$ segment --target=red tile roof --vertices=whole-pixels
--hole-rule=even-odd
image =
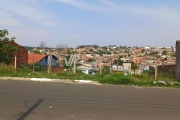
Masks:
[[[43,58],[48,55],[43,54],[28,54],[28,64],[36,63],[43,59]]]

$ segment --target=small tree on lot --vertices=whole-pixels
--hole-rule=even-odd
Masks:
[[[89,58],[87,61],[88,63],[93,62],[96,60],[92,58]]]
[[[142,48],[141,53],[144,53],[145,51],[145,49],[143,49]]]
[[[11,46],[10,47],[9,42],[15,39],[16,38],[11,38],[11,39],[10,41],[8,37],[7,39],[7,35],[9,34],[7,30],[5,28],[4,30],[0,30],[0,63],[4,63],[8,64],[11,63],[12,58],[13,56],[13,52],[17,51],[19,49],[17,47]]]
[[[121,65],[123,65],[123,60],[121,60],[121,56],[116,60],[114,60],[114,64]]]
[[[164,51],[163,50],[162,55],[167,55],[167,53],[168,52]]]
[[[131,63],[131,68],[134,72],[135,75],[135,69],[136,71],[138,67],[136,63],[132,62]]]

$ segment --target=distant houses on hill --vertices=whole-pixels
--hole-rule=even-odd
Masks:
[[[113,60],[114,61],[120,58],[124,63],[128,63],[133,62],[138,65],[137,72],[138,73],[142,72],[142,70],[148,70],[150,66],[154,66],[155,62],[157,62],[158,66],[171,65],[175,65],[175,48],[173,47],[168,47],[156,48],[147,46],[145,47],[136,47],[138,46],[132,47],[120,46],[112,45],[101,47],[96,45],[80,46],[76,48],[56,49],[58,48],[43,48],[43,49],[39,47],[34,48],[32,47],[27,49],[13,41],[9,43],[11,46],[15,46],[19,48],[19,51],[15,52],[13,56],[17,56],[17,65],[24,64],[28,65],[33,63],[40,62],[43,66],[47,66],[49,65],[51,59],[51,65],[54,66],[63,66],[64,58],[65,57],[69,56],[72,54],[76,54],[77,56],[77,64],[88,64],[95,67],[98,67],[100,63],[100,60],[103,65],[103,66],[107,66],[111,67],[114,71],[118,70],[122,71],[125,67],[114,64]],[[12,63],[14,66],[14,60],[13,58]]]

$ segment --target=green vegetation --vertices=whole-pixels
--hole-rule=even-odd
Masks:
[[[162,55],[167,55],[167,53],[168,52],[164,51],[163,50]]]
[[[90,58],[86,61],[89,63],[96,61],[95,59],[91,58]]]
[[[114,64],[121,65],[123,65],[123,60],[121,60],[122,56],[121,56],[116,60],[114,60]]]
[[[136,71],[138,67],[136,63],[132,62],[131,63],[131,68],[134,72],[135,74],[135,69]]]
[[[169,56],[174,57],[177,55],[174,53],[173,53]]]
[[[29,68],[37,72],[40,71],[44,70],[43,69],[42,65],[40,64],[42,63],[35,63],[34,65],[32,64],[29,65]]]
[[[145,49],[143,49],[142,48],[141,53],[144,53],[145,51]]]
[[[41,54],[39,50],[33,50],[33,53],[36,54]]]
[[[10,47],[9,42],[14,40],[16,38],[12,38],[10,39],[6,37],[8,34],[9,34],[7,30],[6,29],[4,30],[0,30],[0,63],[5,62],[3,63],[9,64],[11,61],[13,57],[13,52],[18,51],[18,48],[16,47],[11,46]]]
[[[103,84],[123,85],[143,86],[147,86],[151,87],[155,86],[160,87],[175,87],[180,88],[180,83],[175,81],[173,77],[174,76],[166,75],[168,74],[163,74],[160,76],[159,76],[157,81],[154,80],[154,71],[147,71],[144,73],[140,75],[139,74],[127,75],[126,76],[122,73],[117,72],[113,73],[110,73],[110,71],[109,67],[104,67],[102,71],[102,75],[101,75],[98,73],[94,75],[90,75],[84,74],[80,71],[77,71],[75,75],[72,71],[64,71],[56,73],[47,74],[47,71],[44,69],[39,69],[41,68],[38,64],[34,66],[35,70],[35,71],[32,70],[32,66],[27,67],[21,64],[22,68],[20,68],[15,71],[15,68],[11,66],[1,63],[0,64],[0,77],[17,77],[36,78],[43,78],[60,79],[79,80],[92,80],[97,81]]]

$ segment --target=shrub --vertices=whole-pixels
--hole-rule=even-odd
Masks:
[[[26,65],[25,64],[21,64],[20,63],[19,68],[25,69],[26,67]]]
[[[102,70],[102,74],[105,75],[110,74],[110,68],[108,66],[104,66]]]
[[[35,63],[34,66],[34,71],[42,71],[43,69],[41,63]],[[29,68],[33,69],[33,64],[31,64],[30,63]]]
[[[174,83],[174,87],[180,87],[180,83]]]
[[[6,72],[10,72],[15,71],[15,70],[14,66],[9,65],[2,63],[0,63],[0,71]]]

